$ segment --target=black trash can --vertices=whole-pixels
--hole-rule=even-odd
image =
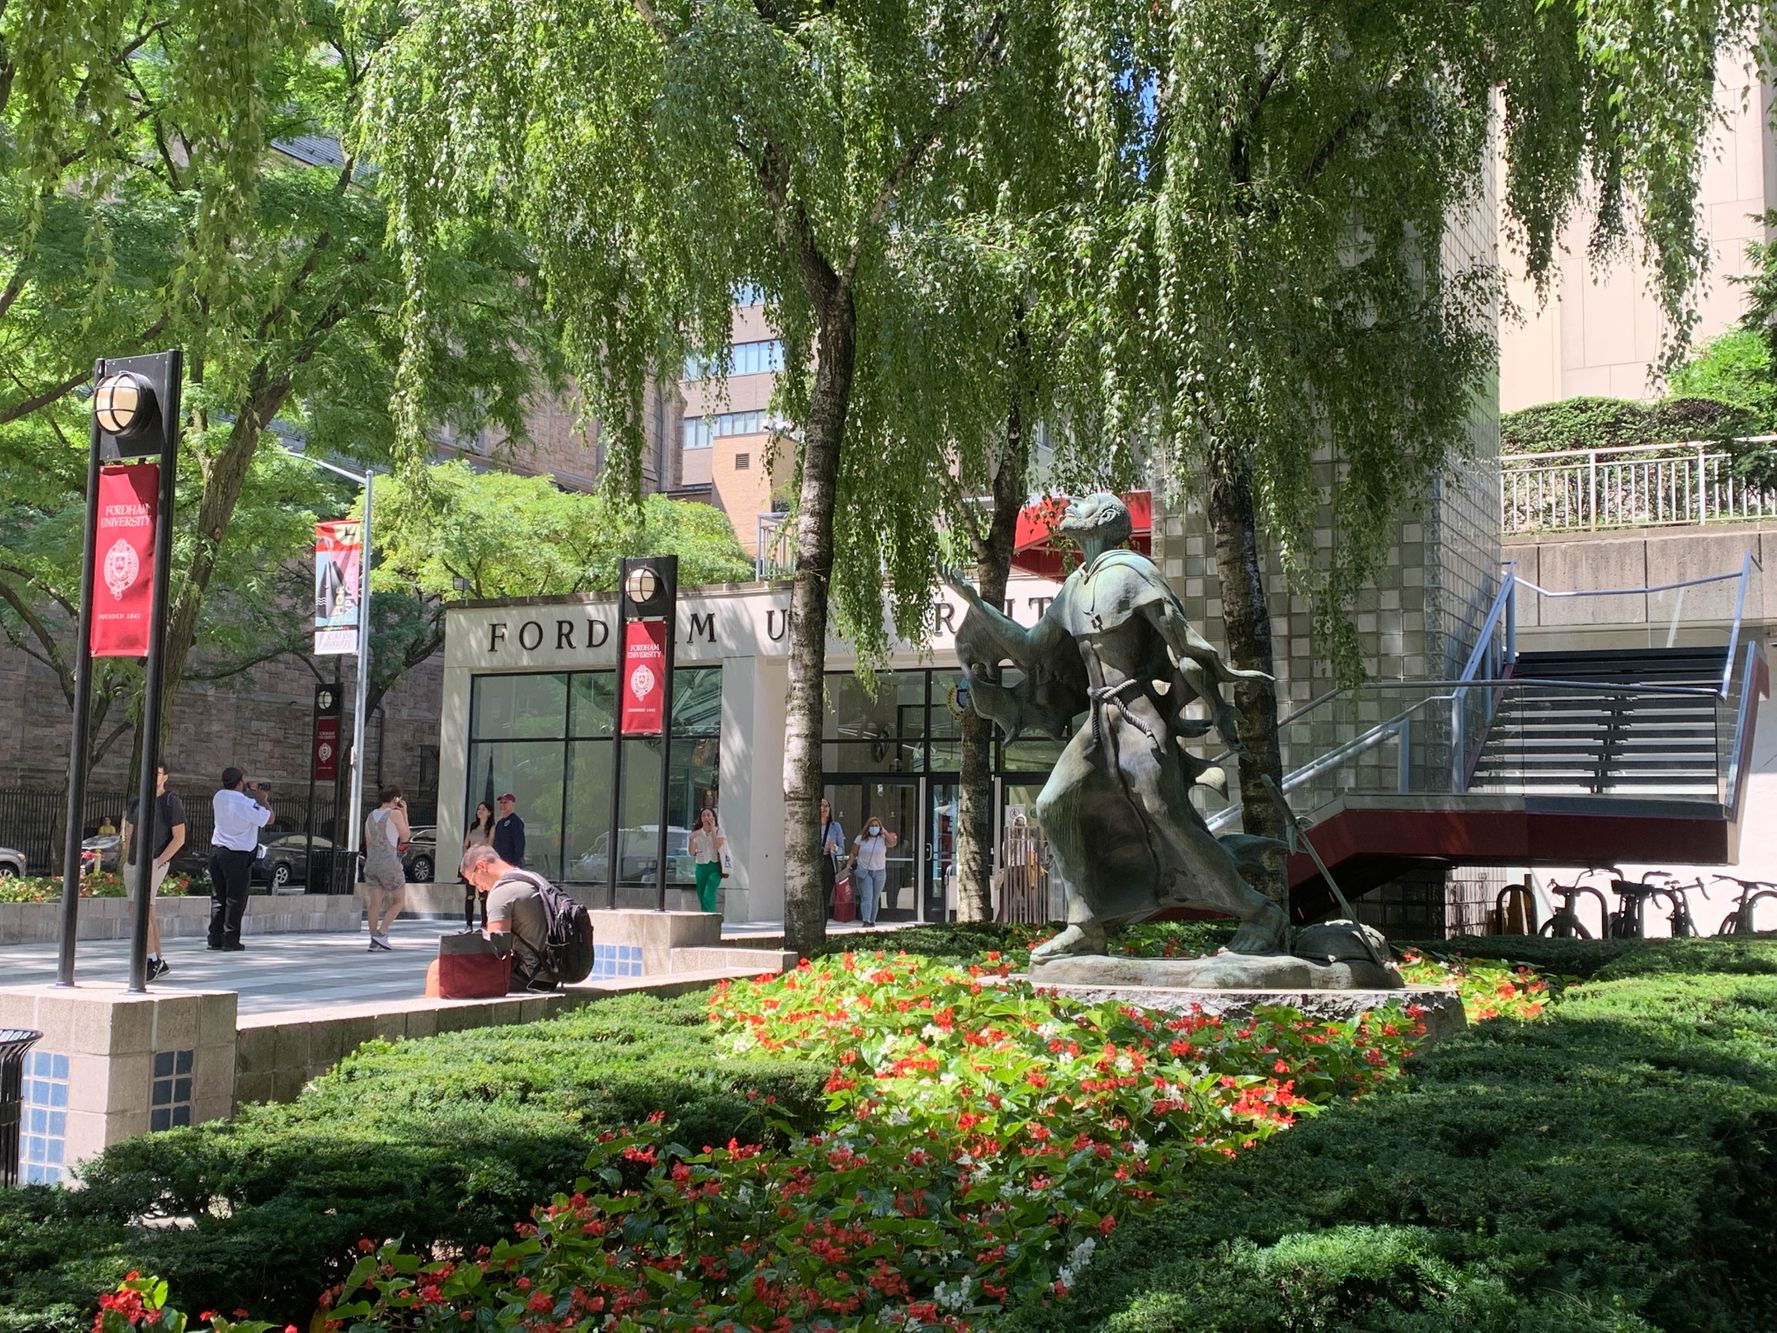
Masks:
[[[18,1185],[21,1143],[23,1078],[25,1061],[30,1048],[43,1037],[40,1031],[21,1029],[0,1029],[0,1188],[12,1188]]]

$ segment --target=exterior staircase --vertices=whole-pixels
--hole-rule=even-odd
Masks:
[[[1506,791],[1550,795],[1599,795],[1612,792],[1650,796],[1707,796],[1718,790],[1718,690],[1727,666],[1726,648],[1660,649],[1521,653],[1510,674],[1538,684],[1498,689],[1491,723],[1467,784],[1470,792]],[[1635,692],[1602,693],[1599,684]]]

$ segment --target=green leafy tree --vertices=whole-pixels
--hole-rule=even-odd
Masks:
[[[1239,666],[1273,670],[1273,627],[1263,580],[1269,550],[1298,588],[1315,591],[1317,638],[1343,678],[1361,675],[1361,652],[1346,608],[1387,552],[1397,516],[1462,449],[1466,421],[1492,369],[1500,266],[1491,254],[1462,255],[1457,224],[1480,213],[1478,232],[1493,235],[1484,186],[1497,153],[1506,162],[1498,199],[1516,263],[1544,289],[1556,263],[1556,236],[1585,188],[1597,206],[1592,251],[1609,253],[1637,234],[1676,348],[1691,324],[1689,296],[1706,257],[1696,226],[1697,181],[1712,120],[1717,52],[1757,36],[1767,8],[1734,0],[1672,7],[1647,0],[1488,0],[1475,4],[1209,0],[1184,6],[1068,0],[1060,14],[1075,103],[1102,149],[1095,191],[1076,240],[1081,282],[1092,287],[1087,344],[1100,347],[1110,433],[1151,432],[1161,464],[1200,496],[1211,530],[1229,647]],[[1235,692],[1249,756],[1240,766],[1247,831],[1276,833],[1281,825],[1260,779],[1281,780],[1274,687],[1244,683]],[[1329,503],[1339,532],[1330,563],[1317,566],[1314,531]],[[1328,452],[1337,463],[1334,488],[1315,465]]]
[[[1669,399],[1691,398],[1713,400],[1740,409],[1745,418],[1742,426],[1762,434],[1777,428],[1777,364],[1768,338],[1760,331],[1743,327],[1711,338],[1668,377]]]
[[[601,493],[563,492],[545,478],[498,472],[477,473],[461,461],[428,466],[420,476],[378,478],[374,520],[372,707],[402,674],[443,648],[445,606],[456,600],[564,595],[616,589],[619,559],[640,552],[677,555],[684,587],[749,580],[754,566],[738,544],[726,516],[711,506],[651,495],[635,506]]]
[[[814,836],[820,769],[824,649],[834,597],[839,631],[857,639],[866,656],[881,646],[884,584],[898,625],[922,625],[940,539],[931,509],[910,514],[904,499],[930,494],[905,478],[935,466],[931,453],[871,450],[884,432],[854,410],[861,376],[890,372],[880,353],[904,293],[887,255],[894,240],[956,210],[948,190],[959,180],[1019,180],[1045,144],[1020,132],[1060,120],[1051,8],[966,1],[800,6],[737,0],[619,6],[584,0],[419,0],[410,24],[372,71],[365,149],[384,173],[410,274],[408,384],[424,383],[431,360],[425,341],[441,279],[435,242],[466,217],[513,216],[531,239],[576,372],[614,433],[632,491],[638,474],[643,386],[649,376],[673,377],[687,352],[723,359],[730,342],[732,292],[754,286],[786,345],[777,409],[792,423],[796,539],[786,729],[786,932],[791,947],[809,949],[825,934]],[[835,546],[834,513],[845,514],[848,541]]]
[[[179,529],[164,681],[170,699],[195,649],[226,659],[241,652],[225,633],[234,618],[205,619],[204,606],[220,580],[253,603],[309,541],[299,509],[275,502],[286,470],[261,464],[273,424],[305,434],[311,447],[364,461],[388,458],[397,411],[437,432],[474,431],[489,422],[508,437],[523,438],[527,393],[555,381],[561,362],[531,266],[509,230],[496,222],[454,229],[434,250],[452,268],[451,298],[438,304],[428,331],[437,351],[427,382],[397,396],[392,373],[404,345],[396,320],[406,285],[373,176],[336,145],[357,107],[366,61],[395,19],[393,7],[350,34],[331,0],[276,5],[268,0],[188,0],[152,6],[103,0],[0,7],[0,472],[45,483],[24,497],[65,544],[69,497],[80,494],[87,425],[75,390],[90,379],[94,359],[177,345],[186,349],[186,430],[177,509]],[[67,636],[71,581],[18,573],[15,559],[5,599],[47,655],[68,662],[69,648],[42,648],[44,634]]]

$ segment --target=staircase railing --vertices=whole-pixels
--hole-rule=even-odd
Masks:
[[[1278,724],[1285,761],[1284,791],[1295,796],[1342,769],[1348,777],[1337,790],[1464,795],[1506,690],[1565,701],[1579,694],[1618,699],[1627,707],[1638,697],[1650,702],[1661,697],[1712,699],[1717,751],[1715,797],[1730,807],[1740,792],[1753,711],[1751,682],[1763,659],[1757,644],[1740,645],[1747,595],[1760,564],[1748,554],[1739,572],[1644,588],[1551,593],[1518,577],[1514,565],[1507,564],[1497,593],[1461,675],[1452,680],[1374,681],[1325,693],[1285,715]],[[1731,615],[1716,617],[1710,604],[1701,608],[1715,626],[1728,621],[1728,648],[1721,679],[1708,685],[1669,685],[1518,677],[1518,595],[1521,589],[1550,599],[1672,595],[1675,604],[1661,631],[1669,647],[1679,638],[1685,590],[1732,582]],[[1394,744],[1392,773],[1358,779],[1356,770],[1373,751]],[[1225,830],[1239,814],[1237,794],[1226,805],[1205,812],[1212,829]],[[1699,793],[1680,791],[1668,794],[1679,800],[1698,799]],[[1307,751],[1306,757],[1292,765],[1289,750]],[[1227,751],[1217,760],[1227,766],[1234,756]],[[1296,812],[1309,815],[1319,800]],[[1650,628],[1655,602],[1647,601]]]

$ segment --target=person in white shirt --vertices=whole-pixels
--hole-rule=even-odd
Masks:
[[[896,846],[898,838],[894,832],[886,828],[880,818],[870,817],[863,832],[854,839],[853,865],[853,881],[859,891],[859,918],[863,925],[872,926],[876,924],[886,873],[887,852]]]
[[[251,869],[258,845],[260,831],[274,818],[269,802],[269,785],[261,781],[252,785],[250,795],[243,770],[230,765],[222,774],[221,787],[213,797],[214,830],[210,863],[211,907],[207,946],[212,950],[242,951],[245,947],[240,940],[242,922],[247,904]]]

